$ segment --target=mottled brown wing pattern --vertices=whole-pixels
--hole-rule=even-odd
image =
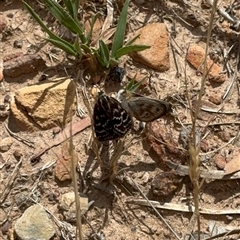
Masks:
[[[128,113],[127,112],[116,99],[113,98],[103,94],[100,94],[96,103],[94,107],[94,111],[93,115],[94,125],[96,136],[99,141],[115,140],[121,138],[130,130],[131,126],[131,119]]]
[[[123,104],[126,105],[130,115],[136,118],[137,120],[145,122],[151,122],[165,115],[170,112],[171,108],[171,104],[165,101],[159,100],[143,97],[134,97]]]

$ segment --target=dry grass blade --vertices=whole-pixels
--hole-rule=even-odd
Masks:
[[[10,177],[9,177],[5,188],[1,194],[0,199],[0,205],[4,202],[12,188],[13,185],[16,179],[23,160],[23,159],[22,157],[16,165]]]
[[[71,157],[71,172],[73,183],[75,199],[76,209],[76,213],[77,225],[78,233],[76,233],[76,237],[77,235],[79,240],[83,240],[82,226],[81,219],[81,208],[79,198],[78,189],[76,171],[75,160],[74,158],[78,155],[74,154],[73,137],[72,133],[72,129],[70,126],[70,131],[69,148],[69,153]]]
[[[195,207],[192,205],[179,204],[162,202],[155,201],[151,201],[146,198],[146,200],[140,199],[131,199],[126,201],[126,203],[136,204],[144,206],[152,207],[153,208],[170,210],[174,211],[187,212],[193,212],[195,211]],[[230,209],[226,210],[202,208],[198,211],[202,214],[211,215],[226,215],[230,214],[233,215],[237,214],[238,215],[240,214],[240,210],[238,209],[233,209],[235,210]]]
[[[202,98],[204,93],[204,89],[208,73],[207,58],[208,50],[210,42],[211,34],[215,13],[217,9],[217,4],[218,0],[215,0],[213,4],[212,9],[209,25],[207,37],[207,41],[206,45],[204,58],[203,63],[203,73],[200,90],[195,111],[192,115],[192,128],[191,135],[188,141],[189,143],[189,152],[190,158],[189,171],[189,175],[194,187],[193,194],[195,208],[193,216],[187,229],[188,234],[192,232],[197,220],[198,240],[200,240],[200,234],[201,230],[200,226],[199,199],[199,193],[200,189],[199,184],[199,169],[200,161],[199,157],[200,147],[200,137],[198,136],[198,132],[196,126],[197,122],[197,118],[201,107]]]

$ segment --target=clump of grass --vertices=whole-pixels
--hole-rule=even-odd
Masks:
[[[124,45],[125,34],[126,28],[128,8],[130,0],[126,0],[123,6],[118,22],[115,34],[114,35],[112,44],[107,44],[100,38],[98,42],[93,46],[91,44],[93,29],[95,23],[100,14],[92,15],[89,33],[85,33],[84,26],[78,18],[79,7],[80,5],[79,0],[71,1],[73,0],[64,0],[61,6],[56,0],[42,0],[43,3],[59,23],[69,30],[74,38],[72,42],[64,40],[61,36],[59,36],[49,29],[43,21],[30,5],[23,1],[24,5],[31,15],[49,36],[46,40],[55,46],[61,49],[68,54],[72,55],[86,63],[85,65],[93,70],[97,69],[98,67],[107,68],[117,66],[121,57],[132,52],[137,52],[149,48],[149,46],[141,45],[133,45],[134,41],[140,36],[136,36]]]

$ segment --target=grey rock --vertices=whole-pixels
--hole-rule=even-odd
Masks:
[[[22,217],[17,220],[14,227],[14,230],[19,240],[49,240],[55,234],[55,230],[52,224],[52,223],[48,217],[46,212],[43,207],[37,204],[27,208],[22,216]]]

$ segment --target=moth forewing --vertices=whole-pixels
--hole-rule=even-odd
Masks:
[[[117,100],[113,98],[103,94],[100,94],[94,107],[94,112],[93,117],[94,121],[94,125],[96,136],[99,141],[102,141],[113,140],[121,138],[130,130],[131,126],[131,119],[128,113],[121,105]]]

